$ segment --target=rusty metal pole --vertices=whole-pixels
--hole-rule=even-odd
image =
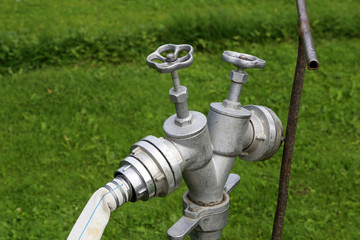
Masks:
[[[305,0],[297,0],[297,1],[299,32],[299,37],[298,54],[290,104],[286,130],[285,141],[282,159],[280,176],[278,198],[277,205],[272,234],[272,240],[279,240],[281,239],[287,202],[291,167],[292,162],[295,139],[298,117],[300,103],[306,67],[307,65],[309,70],[316,70],[319,66],[312,38],[310,28],[306,7]]]

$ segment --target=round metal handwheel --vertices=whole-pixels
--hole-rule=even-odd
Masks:
[[[183,69],[189,67],[193,62],[193,46],[186,44],[177,45],[173,44],[167,44],[161,46],[154,52],[150,54],[147,58],[147,63],[150,67],[155,68],[158,72],[163,73],[171,73],[177,70]],[[183,51],[188,52],[184,57],[178,58],[178,54]],[[165,57],[161,55],[164,52],[168,52],[173,51]],[[159,60],[163,62],[161,63],[155,62],[154,60]]]
[[[256,68],[264,68],[266,64],[267,63],[263,60],[251,55],[232,51],[224,51],[222,55],[222,59],[227,62],[231,63],[237,67],[241,69]]]

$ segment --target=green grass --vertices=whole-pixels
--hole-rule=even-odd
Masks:
[[[5,1],[0,4],[2,11],[0,25],[2,50],[6,41],[19,50],[18,55],[3,58],[0,80],[0,180],[0,239],[65,239],[85,204],[94,191],[110,180],[120,161],[126,156],[131,145],[146,135],[163,136],[162,123],[175,111],[168,98],[171,80],[169,75],[159,74],[145,65],[145,57],[157,46],[168,41],[187,42],[196,46],[194,65],[179,72],[181,81],[189,90],[189,108],[207,114],[210,103],[223,100],[227,95],[229,84],[228,73],[233,67],[221,60],[221,51],[226,49],[253,54],[268,61],[265,69],[249,70],[250,79],[243,89],[241,99],[242,105],[251,104],[264,105],[274,110],[285,127],[297,52],[295,7],[286,1],[257,1],[253,3],[242,1],[234,7],[235,1],[199,1],[195,3],[186,0],[178,9],[173,1],[123,1],[119,4],[109,1]],[[360,45],[356,37],[359,17],[356,13],[359,3],[353,0],[340,3],[320,1],[318,5],[311,1],[308,6],[313,26],[315,43],[320,63],[320,70],[306,74],[296,141],[283,239],[359,239],[360,178],[360,109],[359,84]],[[248,163],[237,159],[233,171],[243,177],[240,185],[230,194],[231,202],[229,223],[223,231],[223,239],[270,239],[276,204],[281,155],[280,149],[273,159],[265,162]],[[128,203],[113,213],[102,239],[166,239],[166,231],[182,214],[181,197],[186,188],[184,184],[179,189],[164,199],[153,199],[146,202]],[[250,37],[260,22],[250,22],[258,11],[259,18],[273,22],[269,38],[262,30],[259,37]],[[61,46],[65,49],[60,62],[51,62],[53,50],[45,46]],[[235,25],[238,17],[248,24],[247,30],[230,33],[230,28]],[[108,57],[118,43],[117,36],[126,36],[118,56]],[[236,10],[243,14],[226,18],[226,14]],[[79,57],[71,56],[71,49],[79,47]],[[214,7],[224,9],[224,14],[214,15]],[[83,43],[87,37],[95,41],[94,46]],[[281,28],[274,23],[284,23]],[[283,27],[283,33],[275,32]],[[335,10],[344,9],[344,14]],[[147,41],[149,34],[154,37]],[[286,17],[280,18],[282,11]]]
[[[254,2],[229,0],[225,1],[184,1],[180,4],[176,1],[116,1],[50,1],[46,0],[28,1],[5,1],[0,4],[3,14],[0,14],[0,74],[12,73],[52,65],[60,66],[73,64],[79,61],[85,61],[90,64],[107,63],[119,64],[125,61],[133,61],[137,56],[146,54],[159,45],[167,43],[189,43],[199,50],[214,53],[221,51],[235,42],[239,44],[282,42],[297,38],[298,30],[296,26],[296,5],[289,1],[260,1]],[[309,12],[315,39],[347,38],[359,38],[360,18],[358,11],[360,5],[359,1],[323,1],[309,2]]]

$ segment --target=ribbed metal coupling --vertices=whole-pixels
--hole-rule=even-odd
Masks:
[[[182,159],[180,154],[173,144],[165,139],[152,136],[147,136],[132,146],[130,153],[120,164],[121,167],[116,171],[114,175],[125,179],[130,185],[132,189],[132,196],[131,201],[144,200],[158,196],[165,197],[181,185],[182,178],[181,169]]]
[[[107,189],[110,193],[114,199],[116,203],[116,208],[120,207],[122,205],[130,200],[132,196],[132,190],[127,181],[120,177],[117,177],[110,182],[109,181],[106,185],[102,186]]]

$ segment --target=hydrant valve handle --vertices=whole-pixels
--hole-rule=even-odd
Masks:
[[[227,62],[231,63],[237,67],[241,69],[256,68],[264,68],[266,64],[267,63],[263,60],[251,55],[232,51],[224,51],[222,55],[222,59]]]
[[[150,67],[155,68],[158,72],[163,73],[171,73],[177,70],[183,69],[188,67],[192,65],[193,61],[193,46],[186,44],[174,45],[176,44],[167,44],[161,46],[154,52],[150,54],[147,58],[147,63]],[[178,54],[183,51],[188,52],[185,56],[178,58]],[[160,55],[165,52],[169,52],[166,57]],[[155,62],[154,60],[160,60],[162,63]]]

